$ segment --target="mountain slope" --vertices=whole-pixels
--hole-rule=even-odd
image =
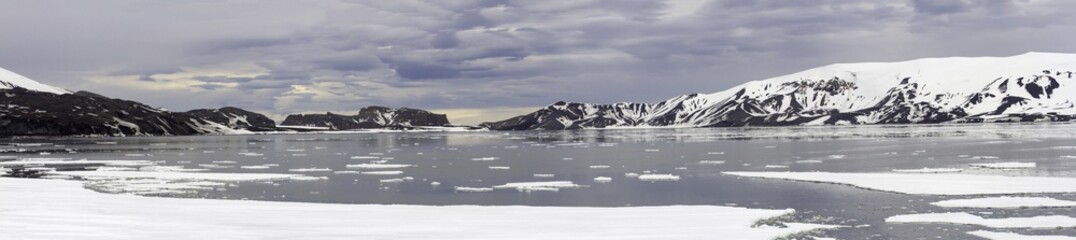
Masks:
[[[482,125],[494,130],[567,129],[615,127],[666,127],[784,126],[789,125],[923,123],[1001,121],[1070,120],[1076,113],[1076,83],[1073,74],[1076,69],[1076,54],[1029,53],[1010,57],[963,57],[918,59],[905,62],[836,64],[763,80],[749,82],[723,91],[710,94],[687,94],[657,103],[588,104],[559,102],[530,114]]]
[[[43,84],[18,74],[2,68],[0,68],[0,89],[24,88],[33,91],[44,92],[56,94],[70,94],[71,92],[64,89]]]
[[[404,127],[402,128],[421,126],[445,126],[450,124],[445,114],[437,114],[424,110],[405,108],[394,109],[377,106],[363,107],[356,116],[342,115],[330,113],[322,114],[294,114],[287,116],[281,125],[288,126],[322,127],[334,130],[367,129],[392,127],[397,128]]]
[[[83,91],[72,93],[66,90],[37,82],[6,70],[0,69],[0,136],[25,136],[29,135],[50,136],[81,135],[128,136],[141,135],[182,135],[235,133],[243,124],[257,126],[273,123],[266,116],[237,109],[222,108],[218,113],[224,112],[233,113],[226,116],[216,116],[211,112],[193,111],[189,113],[170,112],[133,101],[109,98],[101,95]],[[240,115],[244,121],[241,124],[237,119]]]

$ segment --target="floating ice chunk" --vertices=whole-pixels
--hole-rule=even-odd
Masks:
[[[891,223],[942,223],[972,225],[978,225],[993,228],[1051,228],[1076,227],[1076,218],[1058,215],[1027,217],[1001,218],[985,218],[967,213],[963,212],[950,212],[946,213],[931,213],[917,214],[899,215],[886,218],[884,222]]]
[[[969,236],[970,235],[992,240],[1076,240],[1076,237],[1069,236],[1051,235],[1024,235],[1008,232],[1000,232],[981,230],[979,230],[968,232]]]
[[[566,157],[561,159],[563,161],[571,161],[575,159],[570,157]]]
[[[135,153],[131,154],[124,154],[124,156],[131,157],[146,157],[147,155],[148,154],[140,153]]]
[[[555,177],[555,174],[533,174],[533,177],[538,178],[551,178]]]
[[[893,169],[892,172],[907,173],[955,173],[962,172],[964,169],[956,168],[923,168],[919,169]]]
[[[95,144],[100,145],[115,145],[118,143],[116,142],[95,142]]]
[[[441,185],[441,183],[440,182],[432,181],[434,182],[430,182],[431,187],[432,186],[436,186],[434,187]]]
[[[637,173],[628,172],[630,173],[626,173],[623,175],[627,178],[636,178],[641,175]]]
[[[287,149],[284,151],[289,152],[304,152],[307,150],[305,149]]]
[[[828,158],[833,159],[842,159],[846,158],[846,155],[829,155]]]
[[[1064,155],[1066,156],[1061,156],[1061,158],[1072,159],[1076,159],[1076,156],[1072,155]]]
[[[475,161],[492,161],[500,159],[499,157],[479,157],[477,158],[473,158],[470,160]]]
[[[288,171],[293,172],[331,172],[332,170],[333,169],[325,168],[298,168],[294,169],[288,169]]]
[[[1002,196],[1000,197],[989,197],[983,198],[961,199],[947,200],[931,203],[932,205],[949,208],[1019,208],[1042,207],[1076,207],[1076,201],[1061,200],[1044,197],[1016,197]]]
[[[101,171],[135,171],[139,170],[138,168],[126,167],[113,167],[101,166],[103,167],[98,167],[94,168],[94,170]]]
[[[707,152],[707,155],[721,155],[725,154],[725,152]]]
[[[507,170],[511,168],[508,166],[490,166],[487,168],[495,170]]]
[[[235,166],[226,165],[210,164],[198,164],[199,167],[210,168],[215,169],[219,169],[234,168]]]
[[[601,183],[607,183],[612,181],[612,179],[613,178],[604,176],[594,177],[594,182]]]
[[[352,159],[359,160],[368,159],[380,159],[380,157],[376,156],[353,156],[349,158]]]
[[[409,182],[414,180],[414,178],[412,177],[403,177],[401,178],[383,179],[379,180],[379,183],[396,183]]]
[[[522,192],[541,191],[557,191],[563,188],[578,188],[582,186],[573,183],[569,181],[549,181],[547,182],[518,182],[508,183],[501,185],[493,186],[494,189],[515,189]]]
[[[644,152],[660,152],[660,149],[644,149]]]
[[[804,164],[814,164],[823,163],[823,161],[821,160],[807,159],[809,160],[799,160],[795,161],[795,163]]]
[[[697,163],[704,165],[718,165],[725,164],[726,161],[722,160],[702,160]]]
[[[990,159],[999,159],[999,157],[993,156],[973,156],[975,157],[971,157],[971,159],[979,160]]]
[[[785,165],[766,165],[763,167],[768,168],[789,168],[789,166]]]
[[[594,169],[606,169],[611,167],[608,165],[592,165],[590,166],[589,167],[589,168]]]
[[[217,164],[235,164],[236,162],[237,161],[224,160],[222,161],[212,161],[212,163]]]
[[[350,169],[392,169],[407,168],[412,167],[415,165],[403,164],[349,164],[345,166]]]
[[[651,182],[664,181],[678,181],[680,180],[680,176],[669,174],[643,174],[636,177],[641,181],[647,181]]]
[[[1037,193],[1059,193],[1076,192],[1076,178],[1042,177],[1020,177],[945,173],[935,174],[877,173],[841,173],[819,172],[723,172],[723,174],[746,177],[766,178],[799,181],[833,183],[854,186],[869,189],[910,194],[943,195],[970,195],[993,194]]]
[[[999,163],[986,163],[970,164],[970,166],[983,168],[998,169],[1027,169],[1034,168],[1038,165],[1033,162],[1003,162]]]
[[[362,172],[359,174],[366,175],[398,175],[403,174],[403,171],[369,171],[367,172]]]
[[[271,168],[271,166],[265,165],[249,165],[245,166],[240,166],[240,168],[245,169],[267,169]]]
[[[328,177],[322,176],[294,176],[290,178],[287,180],[300,181],[313,181],[324,180],[328,179]]]
[[[254,157],[263,156],[265,155],[261,153],[245,152],[241,152],[237,155],[243,156]]]
[[[146,166],[139,168],[140,171],[157,172],[196,172],[207,171],[210,169],[189,169],[182,166]]]
[[[457,192],[477,193],[486,192],[491,192],[495,189],[491,188],[473,187],[462,187],[456,186],[458,187],[454,187],[454,191]]]
[[[362,174],[358,171],[353,171],[347,170],[349,171],[334,171],[333,174],[342,175],[353,175]]]

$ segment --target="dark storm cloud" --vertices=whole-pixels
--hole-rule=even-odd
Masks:
[[[56,2],[48,0],[9,3],[0,9],[0,53],[0,66],[54,85],[75,89],[80,88],[176,109],[231,105],[280,114],[298,111],[352,110],[367,104],[429,108],[470,108],[535,106],[562,100],[599,102],[654,101],[689,92],[714,92],[751,80],[775,76],[835,62],[886,61],[957,55],[1011,55],[1029,51],[1074,52],[1076,45],[1068,43],[1076,29],[1076,21],[1066,9],[1076,9],[1076,1],[1048,0],[950,0],[862,1],[710,0],[694,1],[612,0],[557,1],[465,0],[336,1],[332,0],[290,1],[279,0],[177,1],[110,0],[89,2]]]

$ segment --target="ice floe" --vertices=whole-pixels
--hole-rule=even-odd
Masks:
[[[495,189],[491,188],[473,187],[462,187],[456,186],[458,187],[454,187],[454,191],[457,192],[467,192],[472,193],[487,192],[491,192]]]
[[[1048,207],[1076,207],[1076,201],[1072,201],[1062,200],[1044,197],[1019,197],[1002,196],[998,197],[992,197],[965,199],[959,199],[947,200],[931,203],[933,205],[949,208],[1030,208],[1037,207],[1041,208]]]
[[[403,164],[349,164],[345,166],[350,169],[392,169],[407,168],[412,167],[415,165]]]
[[[578,188],[582,186],[573,183],[569,181],[548,181],[546,182],[518,182],[508,183],[501,185],[493,186],[494,189],[515,189],[522,192],[541,191],[558,191],[559,189],[570,188]]]
[[[366,172],[360,172],[361,175],[398,175],[403,174],[403,171],[370,171]]]
[[[1076,237],[1069,236],[1051,235],[1023,235],[1015,233],[1007,232],[1001,232],[981,230],[972,231],[967,234],[991,240],[1076,240]]]
[[[607,183],[612,181],[612,179],[613,178],[604,176],[594,177],[593,181],[599,183]]]
[[[479,157],[477,158],[473,158],[470,160],[475,161],[491,161],[498,160],[501,158],[497,157]]]
[[[950,212],[946,213],[931,213],[900,215],[889,217],[884,220],[888,223],[943,223],[952,224],[975,225],[983,226],[993,228],[1045,228],[1076,227],[1076,218],[1058,215],[1026,217],[1000,218],[985,218],[968,213],[962,212]]]
[[[1033,162],[1003,162],[999,163],[982,163],[970,164],[970,166],[974,167],[996,169],[1027,169],[1034,168],[1038,165]]]
[[[297,168],[295,169],[288,169],[289,172],[330,172],[334,170],[327,168]]]
[[[488,166],[489,169],[494,170],[507,170],[511,168],[508,166]]]
[[[728,175],[747,177],[778,179],[798,181],[832,183],[848,185],[869,189],[910,194],[939,195],[968,195],[991,194],[1040,193],[1055,193],[1076,192],[1076,178],[1042,177],[1020,177],[989,175],[957,174],[944,173],[934,174],[878,173],[843,173],[821,172],[722,172]]]
[[[955,173],[962,172],[964,169],[956,168],[922,168],[918,169],[893,169],[892,172],[905,173]]]
[[[658,181],[678,181],[681,179],[680,176],[675,175],[671,174],[641,174],[643,175],[638,175],[636,178],[641,181],[657,182]]]
[[[697,163],[704,165],[719,165],[727,163],[725,162],[727,161],[719,160],[702,160]]]

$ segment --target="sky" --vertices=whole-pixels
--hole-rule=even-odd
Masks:
[[[775,0],[629,0],[516,1],[506,0],[101,0],[0,0],[0,66],[47,84],[73,90],[86,90],[112,97],[134,100],[175,111],[232,106],[263,113],[278,120],[291,113],[353,113],[368,105],[419,108],[447,114],[454,124],[475,124],[523,114],[560,100],[597,103],[656,102],[684,94],[717,92],[749,81],[774,77],[838,62],[896,61],[928,57],[965,56],[1007,56],[1030,52],[1076,52],[1076,0],[823,0],[801,1]]]

